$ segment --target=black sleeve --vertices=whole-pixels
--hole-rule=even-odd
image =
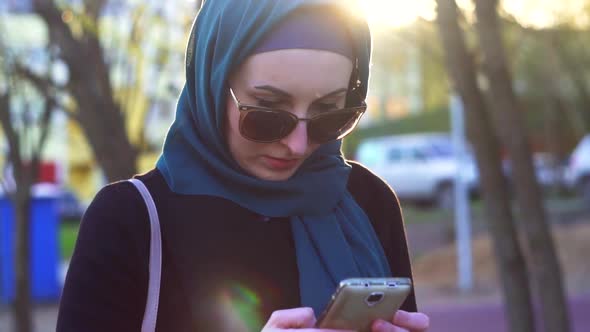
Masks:
[[[403,277],[412,278],[411,264],[403,218],[399,201],[393,190],[380,178],[358,163],[350,162],[353,168],[349,179],[348,188],[351,193],[357,202],[369,217],[383,248],[394,277]],[[404,310],[413,312],[417,311],[417,305],[413,288],[411,293],[401,307]]]
[[[82,220],[74,252],[69,267],[60,303],[56,332],[85,331],[140,331],[147,293],[149,230],[147,211],[141,197],[131,183],[121,182],[103,188],[93,200]]]

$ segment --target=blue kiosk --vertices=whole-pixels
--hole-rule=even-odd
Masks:
[[[31,273],[31,294],[33,302],[56,302],[59,298],[61,290],[58,279],[59,258],[58,239],[59,220],[56,197],[33,197],[31,203],[31,259],[30,263]],[[15,278],[15,247],[16,227],[13,203],[6,197],[0,197],[0,303],[10,303],[14,300],[16,287]]]

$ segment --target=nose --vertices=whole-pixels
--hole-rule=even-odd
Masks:
[[[281,143],[288,147],[292,155],[303,156],[306,151],[308,146],[307,123],[306,121],[299,121],[297,125],[293,131],[287,136],[281,140]]]

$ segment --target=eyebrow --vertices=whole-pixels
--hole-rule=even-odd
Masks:
[[[257,86],[253,87],[256,89],[265,90],[271,92],[280,96],[284,98],[292,98],[292,96],[287,92],[278,88],[268,85],[264,85],[262,86]],[[348,89],[344,88],[340,88],[329,93],[316,99],[316,101],[320,100],[348,91]]]

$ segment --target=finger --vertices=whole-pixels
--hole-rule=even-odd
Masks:
[[[337,329],[339,330],[331,329],[315,329],[311,328],[313,329],[296,329],[290,330],[292,329],[284,330],[280,330],[276,332],[290,332],[288,331],[295,332],[356,332],[352,330],[343,330]]]
[[[371,331],[374,332],[409,332],[409,331],[403,328],[396,326],[389,322],[382,320],[377,320],[375,321],[374,321],[371,327]]]
[[[430,324],[428,316],[422,313],[410,312],[398,310],[395,315],[393,319],[393,324],[407,329],[413,331],[426,331]]]
[[[264,332],[355,332],[357,331],[349,330],[344,330],[324,329],[317,329],[311,328],[299,329],[295,328],[291,329],[271,328],[265,328],[261,331]]]
[[[312,329],[314,328],[306,329],[281,329],[276,328],[272,329],[266,329],[261,332],[357,332],[353,330],[344,330],[324,329]]]
[[[265,328],[311,328],[315,325],[316,321],[315,315],[313,309],[305,307],[307,308],[298,308],[292,309],[280,310],[273,312],[266,325],[265,324]]]

